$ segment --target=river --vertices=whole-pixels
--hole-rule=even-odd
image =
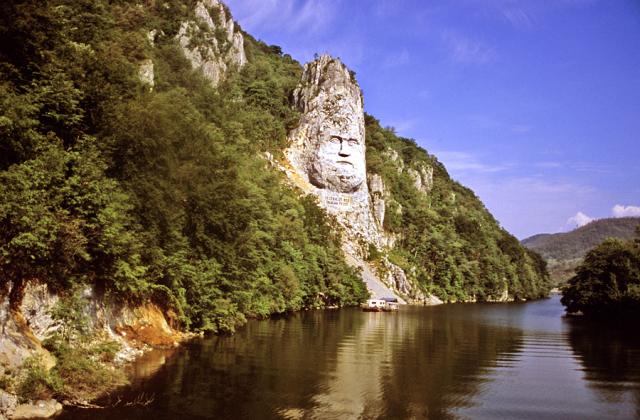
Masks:
[[[558,295],[543,301],[508,304],[456,304],[431,307],[403,306],[398,313],[370,313],[354,309],[305,311],[285,317],[250,322],[233,336],[218,336],[194,341],[172,352],[153,351],[132,367],[135,372],[132,386],[111,398],[108,402],[122,401],[114,408],[94,410],[66,410],[61,419],[276,419],[437,418],[504,419],[577,419],[640,418],[640,338],[637,329],[564,317]],[[127,406],[137,396],[139,401],[153,400],[150,404]]]

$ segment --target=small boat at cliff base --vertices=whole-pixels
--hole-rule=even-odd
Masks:
[[[396,298],[384,298],[380,299],[369,299],[361,306],[363,311],[370,312],[383,312],[381,311],[389,312],[398,311],[399,307],[398,302]]]

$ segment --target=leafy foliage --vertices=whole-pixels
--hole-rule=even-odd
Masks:
[[[185,59],[174,40],[181,19],[193,18],[193,2],[171,1],[140,6],[134,3],[85,0],[53,0],[45,2],[11,1],[1,4],[0,33],[5,41],[0,46],[0,254],[0,277],[21,280],[38,278],[59,291],[72,291],[76,285],[88,283],[120,300],[152,299],[176,311],[184,328],[205,331],[231,331],[246,319],[310,307],[357,304],[368,295],[356,272],[345,264],[338,235],[328,229],[329,217],[310,199],[300,199],[264,157],[264,153],[279,154],[286,143],[286,134],[298,117],[288,101],[301,73],[300,65],[280,51],[246,36],[245,47],[250,63],[215,90]],[[156,80],[153,93],[137,79],[137,65],[144,59],[153,58]],[[153,47],[147,40],[147,32],[155,28],[157,35]]]
[[[640,218],[625,217],[625,218],[598,219],[568,233],[542,234],[533,236],[522,241],[523,245],[541,254],[548,263],[551,276],[556,284],[562,284],[575,275],[576,269],[583,260],[586,253],[607,238],[615,238],[626,240],[633,238],[635,228],[640,222]]]
[[[17,386],[16,392],[22,400],[32,400],[49,399],[63,388],[63,383],[60,377],[47,370],[42,359],[38,356],[33,356],[25,361],[23,365],[24,374]]]
[[[570,279],[567,286],[563,290],[562,304],[566,306],[567,313],[581,312],[591,316],[620,316],[637,315],[640,311],[640,224],[637,230],[637,240],[622,241],[617,239],[608,239],[587,253],[583,263],[578,267],[576,275]]]
[[[406,269],[426,292],[435,294],[445,300],[491,300],[499,297],[506,291],[516,299],[540,298],[548,295],[549,281],[545,262],[535,252],[524,249],[514,237],[500,227],[473,192],[451,179],[443,166],[438,160],[416,145],[414,140],[398,137],[391,128],[382,128],[375,118],[366,115],[367,168],[370,173],[377,173],[381,175],[390,194],[386,202],[385,227],[397,235],[398,240],[391,256],[392,261]],[[421,168],[430,168],[433,172],[433,183],[428,191],[417,191],[415,184],[415,176]]]

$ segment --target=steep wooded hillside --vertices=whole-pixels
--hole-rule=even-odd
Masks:
[[[626,217],[628,218],[613,218],[596,220],[586,225],[569,232],[553,234],[540,234],[524,239],[521,243],[526,247],[539,253],[548,262],[551,275],[555,283],[563,283],[575,273],[575,269],[582,261],[587,252],[601,243],[608,238],[615,238],[625,240],[633,239],[636,227],[640,224],[640,218]]]
[[[572,231],[564,233],[548,234],[539,234],[522,240],[522,244],[528,248],[536,251],[542,255],[545,259],[561,260],[565,260],[584,257],[588,251],[603,241],[607,238],[616,238],[626,240],[634,238],[636,226],[640,225],[640,218],[626,217],[628,218],[620,218],[598,219]]]
[[[302,66],[278,48],[256,40],[233,23],[227,8],[216,1],[114,2],[103,0],[54,0],[46,1],[10,1],[0,4],[0,213],[0,278],[19,284],[35,279],[64,294],[88,283],[114,299],[130,301],[153,300],[171,309],[176,324],[187,330],[230,331],[244,319],[312,307],[357,304],[368,295],[356,270],[347,265],[341,248],[339,229],[332,229],[332,219],[312,198],[302,196],[270,161],[282,159],[288,133],[298,124],[299,114],[290,100],[301,75]],[[503,297],[534,298],[546,295],[545,263],[502,230],[471,191],[450,180],[443,166],[408,139],[402,139],[370,117],[366,118],[367,170],[382,177],[388,187],[385,226],[397,241],[388,249],[370,249],[371,261],[387,254],[419,287],[446,300],[491,300]]]

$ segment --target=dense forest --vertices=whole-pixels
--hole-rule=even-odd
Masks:
[[[586,225],[569,232],[552,234],[539,234],[523,240],[522,245],[539,253],[547,262],[551,276],[555,283],[562,284],[574,275],[577,267],[583,260],[586,253],[608,238],[616,238],[624,240],[632,239],[637,225],[640,224],[640,218],[627,217],[623,218],[600,219],[591,222]]]
[[[305,308],[357,304],[368,296],[356,270],[347,265],[340,247],[340,232],[331,229],[330,217],[310,198],[299,195],[265,156],[282,157],[288,132],[299,120],[289,100],[302,72],[301,65],[279,49],[243,34],[248,63],[238,71],[231,71],[216,89],[192,67],[175,40],[181,20],[193,19],[194,1],[142,2],[88,0],[8,1],[0,3],[0,184],[0,278],[18,283],[36,279],[65,294],[91,283],[109,299],[136,301],[151,299],[173,311],[176,325],[195,331],[231,331],[246,319]],[[484,300],[507,292],[517,299],[545,297],[549,287],[544,261],[501,228],[471,191],[451,180],[441,164],[410,140],[402,138],[367,115],[367,170],[382,175],[391,193],[385,227],[399,239],[389,257],[426,291],[448,300]],[[393,149],[406,167],[422,162],[433,168],[434,185],[428,194],[418,194],[408,173],[397,172],[397,163],[384,157]],[[153,59],[156,77],[153,89],[141,82],[138,73],[139,62]],[[152,30],[158,34],[151,43],[147,35]]]
[[[575,276],[570,279],[567,286],[563,290],[563,296],[561,301],[569,313],[580,312],[591,317],[623,317],[629,320],[640,313],[640,224],[636,229],[636,238],[631,240],[608,239],[587,253],[583,263],[578,266]]]
[[[183,1],[142,6],[128,2],[66,0],[41,2],[3,2],[1,6],[0,92],[0,277],[17,281],[38,279],[58,290],[72,290],[76,284],[92,283],[114,299],[138,300],[151,298],[174,309],[183,328],[208,331],[228,331],[247,316],[256,317],[308,307],[356,304],[366,297],[366,291],[356,272],[345,264],[339,244],[339,233],[329,230],[326,214],[310,199],[301,198],[284,184],[281,174],[269,169],[262,152],[280,150],[285,143],[287,128],[295,116],[287,99],[300,76],[300,65],[247,36],[245,47],[249,61],[241,73],[232,75],[216,90],[187,62],[174,39],[180,19],[191,15],[194,5]],[[137,62],[149,56],[156,62],[156,83],[152,92],[137,79]],[[162,33],[151,47],[145,35],[153,28]]]
[[[587,252],[607,238],[616,238],[624,240],[633,239],[637,225],[640,224],[640,218],[634,217],[620,218],[598,219],[569,232],[553,234],[540,234],[527,238],[522,241],[523,245],[537,252],[546,259],[557,260],[565,260],[584,257]]]
[[[429,292],[450,301],[489,300],[502,295],[506,289],[514,299],[544,298],[549,292],[549,281],[545,261],[536,253],[521,246],[516,238],[500,227],[496,221],[473,192],[450,178],[445,168],[437,159],[418,146],[413,140],[397,136],[392,128],[383,128],[373,116],[366,116],[367,170],[382,175],[390,192],[385,219],[385,229],[400,237],[389,258],[417,279],[418,283]],[[417,191],[410,170],[399,171],[398,168],[429,168],[433,171],[432,184],[426,193]],[[399,156],[396,161],[389,156]]]

